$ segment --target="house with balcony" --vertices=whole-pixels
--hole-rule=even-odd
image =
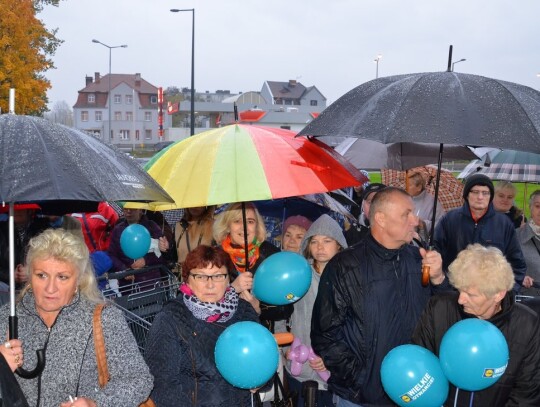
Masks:
[[[78,91],[77,101],[73,107],[74,121],[74,127],[81,130],[92,133],[103,140],[124,148],[138,147],[148,145],[153,145],[163,140],[159,136],[158,113],[158,88],[142,78],[140,73],[130,74],[114,74],[102,76],[97,71],[94,76],[85,76],[86,87]],[[167,114],[163,114],[163,126],[164,130],[170,126],[171,121]]]

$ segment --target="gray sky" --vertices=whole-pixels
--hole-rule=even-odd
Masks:
[[[233,93],[260,90],[264,80],[283,81],[296,78],[306,86],[314,85],[332,102],[351,89],[375,77],[375,56],[380,53],[379,76],[446,70],[449,44],[454,45],[453,60],[468,59],[455,65],[455,71],[481,75],[518,83],[540,89],[540,25],[540,0],[258,0],[63,0],[58,8],[48,7],[38,16],[50,28],[59,27],[58,37],[65,41],[58,50],[54,58],[56,69],[46,74],[53,84],[49,94],[51,104],[64,99],[71,106],[75,103],[78,91],[84,87],[84,77],[95,72],[108,73],[108,48],[90,41],[95,38],[109,45],[127,44],[129,48],[112,50],[112,73],[138,73],[155,86],[189,87],[191,55],[191,12],[171,13],[170,8],[195,8],[195,87],[197,91],[229,90]]]

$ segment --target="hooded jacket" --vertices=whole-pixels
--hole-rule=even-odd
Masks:
[[[155,385],[151,397],[158,407],[196,406],[201,407],[246,407],[251,406],[250,392],[233,386],[224,379],[216,368],[214,351],[217,340],[226,327],[241,321],[258,321],[258,316],[250,304],[242,299],[239,300],[238,307],[232,318],[224,323],[211,323],[196,318],[183,302],[183,298],[181,294],[177,298],[167,303],[154,320],[147,341],[145,356],[151,371],[155,377]]]
[[[495,384],[488,388],[474,393],[460,389],[458,393],[458,399],[456,404],[456,388],[450,383],[450,391],[445,406],[480,407],[488,406],[493,407],[518,406],[540,406],[540,321],[537,314],[526,306],[515,302],[512,293],[508,293],[501,302],[502,310],[488,320],[501,330],[507,342],[509,349],[509,361],[505,372]],[[463,307],[458,304],[459,293],[453,292],[435,296],[431,299],[416,328],[412,337],[412,342],[428,349],[438,356],[443,336],[454,323],[475,316],[464,312]]]
[[[393,250],[384,248],[370,234],[363,241],[333,257],[327,265],[321,279],[312,317],[311,342],[315,353],[321,356],[331,374],[327,387],[342,398],[363,406],[394,406],[383,389],[380,377],[380,369],[384,356],[395,347],[409,342],[413,330],[424,308],[433,292],[451,289],[446,278],[441,285],[423,287],[421,283],[422,269],[419,249],[408,244]]]
[[[17,306],[18,322],[18,335],[23,344],[24,362],[23,368],[30,370],[36,366],[36,349],[45,349],[46,362],[44,370],[39,377],[32,379],[16,378],[30,406],[49,407],[58,407],[61,403],[69,401],[69,397],[86,397],[95,401],[98,407],[136,407],[148,398],[153,385],[153,378],[140,353],[132,333],[121,311],[113,306],[106,307],[101,314],[108,366],[111,378],[103,389],[99,389],[92,320],[95,304],[83,299],[78,293],[70,304],[62,308],[56,320],[49,330],[36,311],[34,297],[28,292]],[[0,308],[0,332],[8,332],[9,305]]]
[[[526,263],[514,227],[506,215],[496,211],[490,202],[487,212],[476,222],[472,217],[468,201],[463,206],[449,212],[440,220],[435,229],[434,242],[435,249],[441,254],[443,261],[443,267],[446,271],[449,265],[455,260],[459,252],[464,249],[470,244],[478,243],[484,246],[493,246],[500,249],[512,267],[516,283],[514,290],[518,291],[523,281],[526,271]]]

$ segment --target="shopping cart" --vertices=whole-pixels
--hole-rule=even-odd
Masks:
[[[124,271],[106,274],[100,278],[108,281],[107,287],[103,292],[104,296],[115,306],[119,308],[123,313],[129,326],[133,333],[137,342],[140,351],[144,352],[147,336],[155,315],[159,312],[167,301],[176,297],[179,286],[179,282],[176,276],[164,265],[155,265],[136,270],[130,269]],[[161,276],[131,283],[119,287],[114,281],[133,276],[138,276],[142,279],[147,274],[158,271],[159,269]]]

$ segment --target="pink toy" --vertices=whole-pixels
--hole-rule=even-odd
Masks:
[[[302,344],[299,338],[295,338],[291,346],[287,359],[291,361],[291,374],[294,376],[298,376],[301,372],[303,364],[308,360],[314,360],[319,357],[314,353],[312,348]],[[330,372],[326,370],[327,371],[317,371],[322,380],[326,382],[330,376]]]

